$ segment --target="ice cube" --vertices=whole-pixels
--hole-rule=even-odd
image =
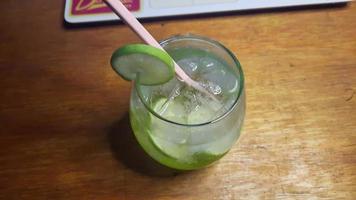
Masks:
[[[179,60],[177,63],[188,75],[193,76],[196,74],[198,68],[199,58],[191,57],[193,58],[187,58]]]
[[[235,93],[238,88],[238,83],[237,78],[234,74],[232,70],[228,68],[228,66],[220,61],[210,57],[202,57],[199,64],[203,67],[202,68],[199,72],[199,78],[201,82],[208,82],[208,84],[213,83],[218,86],[219,86],[222,91],[229,93]],[[215,93],[217,92],[215,91],[219,91],[218,87],[212,88],[209,86],[212,92]]]
[[[208,68],[209,70],[213,68],[215,68],[220,65],[218,61],[217,60],[210,57],[205,56],[205,57],[200,58],[199,63],[201,63],[201,66],[204,68]]]
[[[189,124],[198,124],[208,122],[214,115],[214,110],[210,109],[206,103],[202,103],[202,105],[198,106],[197,106],[195,110],[191,112],[190,113],[187,120]]]
[[[188,157],[188,154],[187,149],[185,145],[177,144],[161,138],[153,136],[151,136],[151,139],[152,141],[158,149],[162,150],[160,151],[171,157],[178,159],[184,159]]]
[[[172,124],[155,116],[151,114],[151,133],[156,137],[160,138],[164,141],[165,140],[168,142],[179,144],[184,144],[188,137],[188,132],[183,129],[185,128],[174,128]],[[161,99],[156,102],[156,104],[154,108],[155,112],[161,112],[160,115],[164,119],[178,123],[187,124],[187,114],[182,104],[174,99],[170,101],[167,99]]]

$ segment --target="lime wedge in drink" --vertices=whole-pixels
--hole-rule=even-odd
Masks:
[[[131,44],[122,47],[116,50],[113,54],[111,58],[111,64],[113,68],[120,76],[126,80],[134,80],[138,81],[141,85],[155,85],[162,84],[171,80],[174,76],[174,62],[172,58],[166,52],[162,50],[148,45],[140,44]]]

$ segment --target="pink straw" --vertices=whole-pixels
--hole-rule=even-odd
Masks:
[[[106,2],[121,19],[124,20],[129,27],[147,44],[163,50],[164,51],[165,51],[160,45],[153,37],[143,26],[136,18],[123,4],[120,0],[105,0]],[[197,82],[190,78],[179,66],[176,62],[174,62],[175,72],[178,77],[186,83],[192,87],[211,96],[213,99],[217,99],[216,98]]]

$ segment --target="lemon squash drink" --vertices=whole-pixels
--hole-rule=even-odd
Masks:
[[[116,50],[112,56],[111,63],[116,72],[125,79],[134,81],[134,86],[131,93],[130,108],[130,119],[132,128],[137,140],[146,152],[154,159],[160,163],[169,167],[182,170],[191,170],[201,168],[210,164],[217,160],[227,153],[239,137],[245,113],[245,103],[244,80],[242,69],[238,61],[230,51],[218,42],[198,36],[187,35],[172,37],[160,43],[166,51],[142,44],[127,45]],[[199,83],[201,89],[197,90],[175,76],[173,60],[192,78]]]
[[[144,150],[154,159],[160,163],[169,167],[182,170],[191,170],[201,168],[214,162],[226,154],[239,137],[245,113],[244,77],[240,64],[233,54],[218,42],[196,36],[186,35],[184,36],[176,36],[161,42],[161,45],[186,73],[207,90],[211,95],[196,90],[175,77],[169,77],[170,72],[163,68],[159,68],[155,71],[145,69],[138,76],[127,78],[136,80],[131,94],[130,109],[130,115],[131,125],[136,138]],[[158,65],[162,64],[138,55],[135,60],[144,59],[147,65]],[[151,80],[140,81],[144,77]],[[130,70],[123,70],[124,75]],[[149,81],[159,81],[154,83]]]

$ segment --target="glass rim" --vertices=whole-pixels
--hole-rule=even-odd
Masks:
[[[188,127],[196,127],[203,126],[216,123],[222,120],[230,114],[239,103],[239,101],[241,98],[244,88],[244,74],[241,65],[239,61],[233,53],[227,48],[219,42],[215,40],[206,37],[194,35],[192,34],[182,34],[178,35],[175,35],[166,39],[162,40],[159,42],[162,47],[169,42],[176,40],[185,39],[199,40],[210,43],[217,46],[221,48],[233,59],[235,66],[240,74],[240,78],[238,80],[239,84],[239,88],[237,97],[234,102],[227,111],[222,114],[214,119],[206,122],[194,124],[186,124],[180,123],[170,120],[167,119],[161,116],[157,113],[148,105],[144,99],[142,92],[140,88],[141,86],[138,82],[134,82],[134,87],[137,92],[140,99],[140,100],[148,111],[156,117],[162,120],[171,124]]]

